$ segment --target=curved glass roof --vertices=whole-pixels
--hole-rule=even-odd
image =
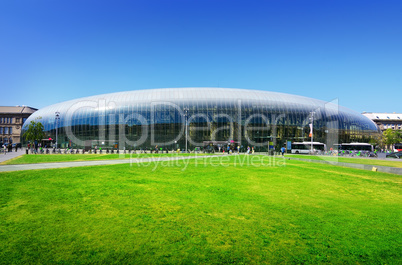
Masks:
[[[362,121],[369,126],[368,130],[377,130],[376,125],[369,119],[361,114],[346,108],[329,103],[324,101],[306,97],[276,92],[243,89],[191,87],[192,88],[168,88],[156,89],[138,90],[105,94],[91,96],[58,103],[41,109],[36,112],[29,118],[27,122],[38,117],[54,118],[55,112],[66,113],[73,105],[78,108],[81,104],[82,107],[87,106],[89,102],[98,102],[102,100],[107,107],[109,103],[114,103],[116,109],[136,103],[144,104],[155,102],[168,102],[173,103],[206,101],[213,102],[217,101],[222,102],[239,102],[237,101],[251,102],[261,106],[272,106],[272,108],[285,109],[309,111],[313,111],[319,108],[325,108],[327,115],[340,113],[345,114],[353,119]]]

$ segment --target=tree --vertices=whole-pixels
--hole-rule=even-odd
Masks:
[[[396,135],[397,143],[402,143],[402,130],[396,130],[395,133]]]
[[[383,144],[383,139],[381,135],[372,136],[369,141],[369,143],[376,147],[383,147],[384,143]]]
[[[44,128],[43,124],[40,122],[31,121],[26,132],[23,135],[27,141],[30,141],[33,146],[36,147],[35,145],[35,141],[40,141],[45,137]]]
[[[402,131],[396,130],[392,130],[390,128],[383,132],[383,141],[385,145],[390,146],[392,147],[394,144],[402,142]]]

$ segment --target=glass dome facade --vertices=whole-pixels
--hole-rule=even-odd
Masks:
[[[151,148],[160,147],[170,149],[184,149],[187,141],[188,148],[202,147],[212,143],[229,143],[244,146],[253,146],[262,151],[270,145],[281,146],[287,141],[310,141],[310,124],[313,119],[313,133],[314,141],[330,144],[349,142],[368,142],[371,137],[379,132],[377,127],[371,120],[360,114],[333,103],[300,96],[274,92],[238,89],[214,88],[171,88],[130,91],[92,96],[59,103],[41,109],[32,114],[24,124],[22,134],[32,120],[40,121],[44,126],[47,137],[56,140],[56,127],[58,136],[58,146],[63,147],[105,146],[130,149]],[[56,120],[56,112],[60,114]]]

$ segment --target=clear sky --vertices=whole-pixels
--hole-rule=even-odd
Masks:
[[[359,112],[402,112],[402,1],[398,0],[292,0],[239,1],[233,0],[134,0],[130,1],[74,0],[2,0],[0,4],[0,106],[26,105],[38,108],[71,99],[104,93],[132,90],[173,87],[223,87],[265,90],[301,95],[328,101],[339,99],[339,104]]]

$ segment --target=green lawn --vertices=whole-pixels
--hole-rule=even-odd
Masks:
[[[23,155],[10,160],[5,161],[0,164],[1,165],[26,164],[45,163],[60,162],[83,161],[105,160],[120,159],[140,158],[157,157],[180,156],[194,156],[195,154],[184,153],[171,153],[167,154],[165,153],[151,154],[146,154],[86,154],[36,154]],[[200,156],[203,155],[210,155],[208,154],[196,154]]]
[[[286,157],[288,157],[292,158],[292,157],[305,159],[320,160],[348,163],[365,164],[382,166],[395,167],[402,168],[402,160],[394,159],[383,160],[372,158],[350,158],[346,157],[326,156],[321,156],[305,155],[287,154]]]
[[[0,262],[5,264],[14,263],[77,263],[196,264],[242,263],[247,264],[302,264],[332,263],[339,264],[399,264],[402,259],[402,209],[401,176],[291,160],[278,159],[270,164],[269,157],[255,156],[227,156],[217,158],[206,157],[197,160],[136,164],[11,172],[0,173]]]

